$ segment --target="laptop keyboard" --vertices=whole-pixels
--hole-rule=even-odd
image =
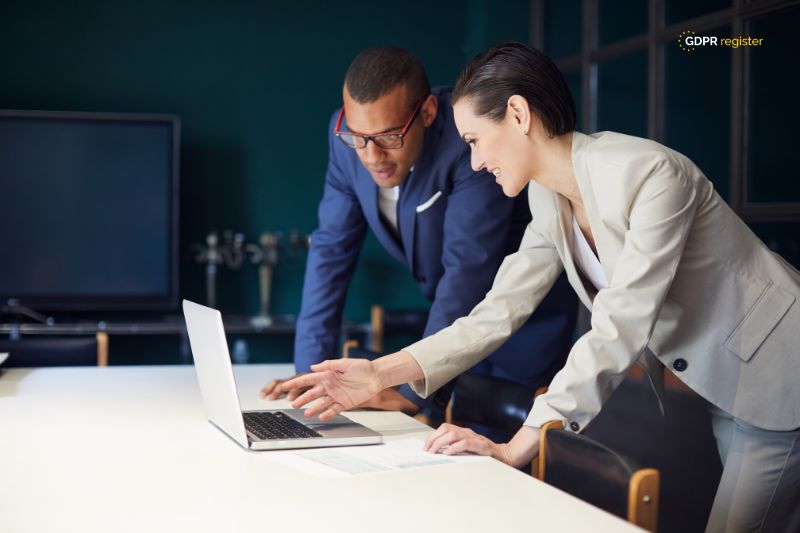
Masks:
[[[246,429],[262,440],[291,439],[322,437],[322,435],[281,412],[248,412],[243,414]]]

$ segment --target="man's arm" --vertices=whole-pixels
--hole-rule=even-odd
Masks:
[[[442,255],[443,274],[437,286],[424,334],[427,337],[450,325],[457,319],[468,314],[476,304],[480,302],[491,287],[495,275],[503,259],[512,220],[514,201],[505,196],[489,174],[483,171],[473,172],[470,166],[469,152],[465,149],[456,165],[452,191],[448,197],[444,220]]]
[[[294,351],[296,372],[309,372],[310,365],[331,357],[335,354],[347,289],[351,280],[366,234],[367,224],[356,195],[345,176],[333,143],[337,142],[331,134],[329,138],[329,159],[324,192],[319,208],[319,228],[312,234],[304,281],[301,310],[298,318]]]

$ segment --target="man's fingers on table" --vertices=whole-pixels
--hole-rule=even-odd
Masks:
[[[277,399],[281,393],[278,389],[278,386],[285,380],[278,379],[274,379],[266,384],[260,391],[260,397],[270,400]]]
[[[287,393],[286,398],[286,399],[290,401],[294,401],[296,399],[302,394],[311,389],[303,387],[302,387],[301,388],[297,388],[292,390]]]

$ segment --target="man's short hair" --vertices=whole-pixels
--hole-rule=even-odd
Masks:
[[[430,87],[425,70],[419,59],[406,50],[390,46],[370,47],[363,51],[353,60],[348,69],[345,78],[345,85],[351,97],[358,103],[372,103],[401,84],[406,84],[411,98],[410,106],[415,105],[430,93]]]

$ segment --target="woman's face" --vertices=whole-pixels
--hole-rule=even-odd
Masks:
[[[471,166],[476,171],[485,169],[495,176],[495,180],[502,188],[505,195],[509,197],[515,197],[524,189],[530,178],[528,169],[531,148],[526,131],[527,126],[519,123],[512,109],[508,109],[502,121],[496,122],[488,118],[475,115],[469,98],[463,98],[454,105],[454,116],[457,128],[462,138],[471,148]]]

